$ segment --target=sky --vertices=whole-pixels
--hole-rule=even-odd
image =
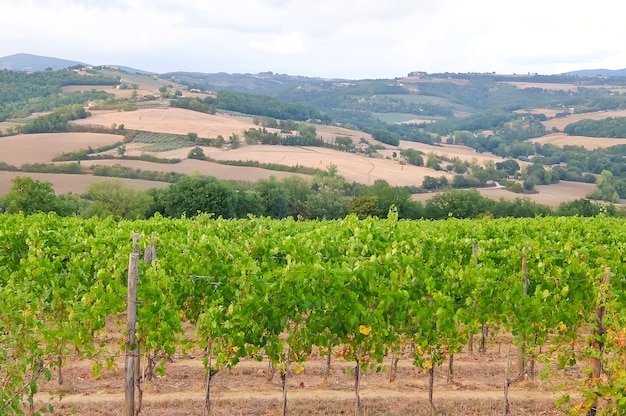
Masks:
[[[581,69],[626,69],[626,25],[622,22],[626,4],[621,0],[314,0],[1,0],[0,57],[20,53],[57,57],[97,65],[121,65],[159,73],[176,71],[246,73],[270,71],[282,74],[353,79],[402,77],[413,71],[440,72],[477,72],[554,74]]]

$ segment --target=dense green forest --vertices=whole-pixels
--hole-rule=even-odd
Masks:
[[[626,117],[610,117],[600,120],[594,120],[586,119],[573,123],[567,125],[563,130],[566,134],[576,136],[600,137],[617,138],[626,138]]]
[[[119,79],[98,75],[83,76],[70,69],[65,70],[36,72],[29,73],[16,71],[0,70],[0,122],[8,119],[26,117],[34,113],[48,111],[64,106],[75,104],[86,104],[91,101],[105,99],[113,95],[100,91],[61,93],[61,87],[69,85],[115,85],[119,83]]]

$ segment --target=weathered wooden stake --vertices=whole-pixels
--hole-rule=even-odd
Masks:
[[[396,380],[397,376],[397,370],[398,366],[399,358],[395,353],[392,353],[391,358],[391,363],[389,373],[389,382],[392,382]]]
[[[603,370],[602,361],[602,357],[604,349],[604,343],[600,340],[606,334],[606,329],[604,323],[604,319],[606,312],[606,301],[609,294],[609,283],[611,268],[605,266],[603,279],[599,288],[598,297],[598,304],[596,310],[597,327],[592,342],[592,348],[596,350],[597,352],[592,359],[592,378],[599,379],[602,375]],[[598,400],[596,397],[591,408],[587,414],[589,416],[594,416],[597,414]]]
[[[217,375],[217,370],[212,370],[212,344],[208,339],[207,344],[207,356],[208,362],[207,375],[205,395],[205,400],[204,402],[205,406],[204,411],[204,415],[206,416],[210,415],[211,408],[210,393],[210,388],[212,379],[216,373]]]
[[[523,334],[520,337],[520,345],[518,355],[517,369],[518,371],[518,378],[522,378],[526,372],[525,353],[524,349],[525,349],[526,338]],[[528,293],[529,285],[529,273],[527,264],[528,260],[525,254],[522,259],[523,285],[523,294],[525,297]]]
[[[356,359],[355,373],[354,378],[355,376],[355,392],[356,396],[355,409],[355,416],[360,416],[361,412],[360,389],[361,366],[361,364],[359,358]]]
[[[448,373],[447,382],[448,384],[454,381],[454,371],[453,367],[454,361],[454,354],[451,353],[449,356],[448,367]]]
[[[434,385],[434,366],[431,361],[431,367],[429,370],[429,402],[431,415],[435,415],[436,414],[436,410],[433,399]]]
[[[331,364],[332,350],[332,346],[329,346],[328,348],[326,361],[326,365],[324,373],[324,381],[326,382],[331,372]]]
[[[287,416],[287,373],[289,368],[291,351],[289,346],[288,348],[284,371],[281,371],[281,379],[283,391],[283,401],[282,416]]]
[[[139,252],[137,244],[140,234],[133,234],[133,249],[129,257],[128,282],[127,313],[127,338],[126,351],[125,374],[125,397],[124,416],[135,416],[135,381],[137,353],[137,347],[135,339],[135,332],[137,316],[137,291],[138,269]]]
[[[511,346],[509,343],[509,348],[507,356],[507,367],[506,371],[504,391],[505,409],[505,414],[506,416],[510,415],[510,407],[508,395],[511,382],[510,375],[511,358],[510,355]]]

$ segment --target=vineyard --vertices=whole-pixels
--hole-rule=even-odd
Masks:
[[[611,218],[554,218],[490,220],[399,221],[393,212],[385,219],[358,220],[354,215],[338,221],[306,221],[261,219],[225,220],[202,216],[186,219],[153,218],[145,221],[63,218],[52,215],[0,215],[0,415],[46,413],[60,402],[56,395],[43,400],[36,392],[53,378],[61,385],[68,361],[89,360],[94,378],[107,374],[123,358],[133,371],[127,372],[126,394],[136,398],[131,414],[140,406],[146,380],[167,373],[170,355],[199,351],[205,378],[204,413],[211,413],[214,375],[237,369],[240,363],[261,362],[278,373],[283,390],[280,408],[269,414],[299,414],[297,404],[288,401],[290,378],[307,370],[313,359],[343,360],[351,371],[355,414],[362,412],[360,384],[363,372],[388,371],[390,380],[400,374],[398,358],[405,357],[429,380],[426,404],[434,415],[437,411],[436,373],[447,364],[449,378],[454,374],[454,355],[462,351],[480,351],[493,333],[507,334],[512,344],[505,353],[509,358],[502,400],[507,403],[507,389],[521,378],[558,379],[559,399],[555,406],[569,414],[623,414],[626,410],[626,348],[623,341],[626,324],[626,282],[624,267],[626,222]],[[136,302],[128,302],[128,283],[137,275]],[[125,320],[136,307],[137,327]],[[117,334],[115,346],[104,340],[111,334]],[[582,369],[579,377],[568,377],[574,367]]]
[[[144,147],[142,150],[154,152],[162,152],[179,149],[179,148],[188,147],[195,144],[185,136],[160,133],[144,132],[140,132],[133,138],[133,142],[140,143],[145,143],[150,145]]]

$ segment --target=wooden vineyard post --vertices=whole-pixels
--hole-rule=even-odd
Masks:
[[[360,389],[361,367],[361,363],[359,358],[357,356],[356,362],[354,378],[355,378],[355,392],[356,396],[355,409],[355,416],[360,416],[361,412]]]
[[[609,294],[609,283],[611,268],[606,266],[604,270],[604,275],[598,291],[598,304],[596,310],[597,327],[592,342],[592,348],[597,351],[592,360],[592,380],[598,380],[602,375],[603,368],[602,363],[602,357],[604,349],[604,344],[601,340],[606,333],[606,329],[604,323],[604,319],[606,312],[606,301]],[[598,400],[596,396],[587,416],[595,416],[597,413]]]
[[[397,370],[398,366],[399,358],[396,354],[396,353],[392,352],[391,357],[391,363],[389,371],[389,381],[390,383],[395,381],[397,377]]]
[[[211,341],[207,339],[207,349],[206,347],[207,355],[207,363],[208,361],[207,375],[205,393],[205,399],[204,403],[205,405],[203,414],[206,416],[210,415],[211,411],[211,407],[210,390],[212,379],[219,371],[212,369],[212,359],[213,347]]]
[[[511,382],[510,375],[510,369],[511,363],[510,356],[511,346],[509,343],[509,350],[507,356],[507,365],[505,379],[504,393],[505,405],[505,416],[511,415],[510,414],[510,406],[509,399],[508,395]]]
[[[518,379],[522,379],[525,374],[525,352],[524,350],[526,341],[526,337],[522,335],[520,338],[520,344],[518,356],[518,361],[517,365],[518,373]],[[530,283],[529,278],[529,273],[527,264],[528,260],[526,254],[522,258],[523,287],[523,296],[527,296]]]
[[[129,257],[128,280],[127,315],[127,337],[126,350],[125,373],[125,393],[124,416],[136,416],[135,405],[135,400],[136,360],[139,360],[135,338],[135,332],[137,317],[137,292],[138,270],[139,252],[137,242],[140,238],[139,234],[134,233],[132,238],[133,240],[133,249]]]
[[[429,370],[429,392],[428,390],[429,404],[431,416],[436,414],[436,410],[433,399],[434,385],[434,367],[435,367],[432,363],[431,366]]]
[[[331,372],[331,360],[332,350],[332,346],[329,346],[328,348],[326,360],[326,364],[324,372],[324,382],[327,382]]]
[[[452,383],[454,379],[454,367],[453,369],[454,361],[454,354],[450,353],[448,362],[448,366],[447,383],[448,384]]]
[[[287,352],[287,357],[285,361],[285,366],[284,370],[281,370],[281,380],[283,392],[282,416],[287,416],[287,374],[289,367],[291,352],[291,350],[289,346]]]

